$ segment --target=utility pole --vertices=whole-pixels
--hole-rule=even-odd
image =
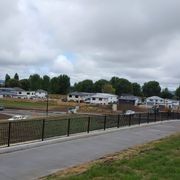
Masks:
[[[46,116],[48,116],[48,111],[49,101],[49,97],[47,92],[47,96],[45,97],[47,97],[46,102]]]

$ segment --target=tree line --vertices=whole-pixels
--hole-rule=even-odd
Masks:
[[[175,94],[171,93],[168,88],[162,89],[161,88],[159,82],[156,81],[152,81],[146,82],[141,86],[139,83],[135,82],[130,82],[129,80],[122,78],[116,77],[112,77],[109,81],[104,79],[101,79],[95,82],[89,79],[84,80],[76,83],[72,87],[70,84],[70,77],[66,75],[63,74],[56,77],[51,78],[45,74],[42,78],[39,74],[36,74],[30,75],[28,79],[19,79],[19,76],[16,72],[14,76],[12,78],[7,74],[6,73],[4,86],[7,87],[19,87],[23,89],[28,91],[29,90],[34,91],[38,89],[42,89],[48,91],[48,93],[57,94],[66,94],[73,91],[85,92],[96,93],[110,93],[119,95],[126,94],[132,94],[136,96],[146,97],[155,96],[159,96],[163,98],[169,98],[169,99],[173,98],[180,99],[180,86],[176,89]]]
[[[70,88],[70,78],[66,75],[60,75],[57,77],[50,78],[49,76],[45,75],[42,77],[38,74],[36,74],[30,75],[28,79],[19,79],[19,75],[16,73],[12,79],[8,74],[7,75],[6,73],[4,86],[7,87],[19,87],[27,91],[35,91],[39,89],[41,89],[45,90],[49,93],[56,94],[66,94],[69,92]]]

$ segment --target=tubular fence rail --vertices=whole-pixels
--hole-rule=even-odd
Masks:
[[[158,113],[139,113],[131,115],[95,115],[83,117],[76,117],[64,119],[57,119],[51,120],[45,119],[37,120],[15,121],[11,121],[0,123],[0,146],[8,146],[8,147],[12,144],[14,144],[31,141],[39,140],[43,141],[50,138],[62,136],[68,136],[72,134],[80,133],[85,132],[90,133],[90,131],[99,130],[105,130],[109,128],[115,128],[115,127],[119,128],[124,126],[139,125],[145,123],[149,123],[159,121],[178,119],[180,119],[180,113],[170,112],[160,112]]]

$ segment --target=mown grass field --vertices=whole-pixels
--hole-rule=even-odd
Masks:
[[[45,99],[44,101],[37,101],[29,100],[13,99],[0,99],[0,104],[2,105],[6,108],[16,108],[31,109],[37,108],[38,109],[45,109],[46,107],[46,103]],[[52,106],[56,106],[56,104],[52,102],[49,102],[49,106],[51,107]]]
[[[179,180],[180,178],[180,134],[177,134],[170,137],[157,141],[152,142],[145,145],[135,147],[127,150],[104,158],[95,162],[90,163],[79,166],[65,170],[50,176],[42,178],[48,180],[62,180],[60,179],[67,180],[65,179],[72,180],[104,179],[131,180],[147,179],[150,180]]]

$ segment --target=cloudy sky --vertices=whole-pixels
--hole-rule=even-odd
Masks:
[[[52,77],[63,73],[69,75],[72,83],[85,79],[93,79],[94,81],[101,78],[109,79],[113,76],[117,76],[129,79],[130,81],[142,83],[151,80],[157,80],[163,85],[171,88],[176,87],[180,84],[180,0],[78,0],[0,0],[0,79],[4,79],[6,72],[13,76],[16,71],[20,76],[20,78],[27,78],[30,74],[37,73],[42,75],[47,74]]]

